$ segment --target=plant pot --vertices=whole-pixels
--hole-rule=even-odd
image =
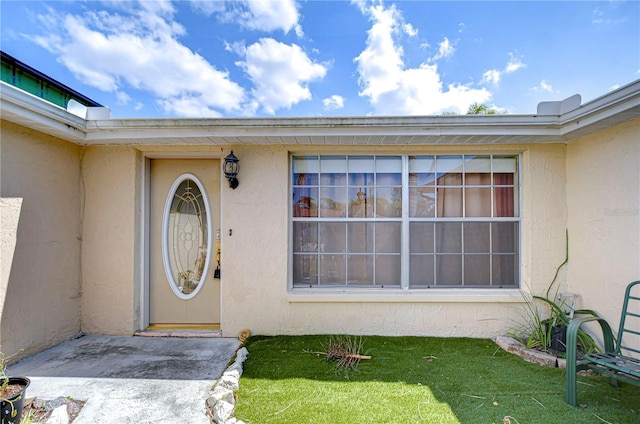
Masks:
[[[9,377],[8,386],[15,385],[23,386],[20,391],[5,399],[1,399],[1,424],[20,424],[24,402],[26,395],[26,390],[30,383],[29,379],[25,377]]]
[[[567,327],[562,325],[557,325],[552,327],[551,332],[551,344],[550,348],[558,352],[566,352],[566,337]]]

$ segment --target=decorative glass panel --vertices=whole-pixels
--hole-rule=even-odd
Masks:
[[[211,255],[211,226],[208,200],[201,184],[194,175],[184,174],[175,181],[167,198],[163,223],[163,256],[165,269],[171,288],[178,297],[185,299],[191,298],[198,293],[205,279]]]

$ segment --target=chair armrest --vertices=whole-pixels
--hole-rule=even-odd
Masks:
[[[583,324],[588,322],[597,321],[600,325],[604,339],[604,353],[613,353],[615,348],[613,333],[610,326],[606,320],[597,316],[588,316],[574,319],[569,324],[567,331],[566,347],[567,349],[567,370],[569,370],[569,365],[575,367],[577,356],[577,335],[578,331]]]

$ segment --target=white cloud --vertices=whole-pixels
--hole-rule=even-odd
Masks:
[[[489,83],[495,85],[497,85],[500,81],[502,72],[498,70],[488,70],[483,73],[482,82],[485,83]]]
[[[342,109],[344,106],[344,99],[342,96],[338,95],[333,95],[329,97],[324,99],[323,98],[323,103],[325,110],[333,110]]]
[[[552,86],[544,80],[542,80],[538,86],[532,88],[533,91],[538,92],[543,92],[554,93],[554,90]]]
[[[414,37],[418,35],[418,29],[417,29],[412,25],[408,23],[405,23],[403,26],[403,31],[408,35],[411,37]]]
[[[295,104],[305,100],[310,100],[312,96],[307,84],[312,81],[322,79],[328,70],[325,65],[313,62],[302,48],[296,44],[288,45],[269,38],[264,38],[246,48],[244,61],[236,62],[247,74],[254,84],[252,95],[254,102],[251,109],[255,111],[259,104],[267,114],[274,114],[277,109],[290,107]]]
[[[526,67],[526,65],[522,62],[522,58],[517,56],[513,52],[509,52],[509,60],[504,69],[502,70],[493,69],[484,72],[481,83],[485,84],[498,85],[500,82],[504,74],[510,74],[518,70]]]
[[[365,48],[356,59],[361,89],[359,94],[369,98],[376,114],[395,115],[426,115],[447,112],[465,113],[469,105],[474,102],[483,103],[491,99],[491,93],[485,89],[474,89],[462,84],[449,84],[444,88],[436,65],[422,64],[416,68],[406,68],[402,58],[404,49],[394,41],[401,30],[403,23],[402,15],[394,5],[386,8],[381,4],[367,6],[363,3],[358,3],[362,11],[369,16],[373,23],[368,35]],[[450,49],[448,42],[440,45],[442,54],[446,54]]]
[[[510,59],[505,68],[503,72],[507,74],[512,73],[518,70],[526,67],[526,65],[522,62],[522,58],[520,57],[516,57],[514,53],[513,52],[509,52]]]
[[[453,56],[455,49],[447,37],[443,37],[445,38],[439,44],[439,49],[437,54],[430,58],[429,57],[429,62],[434,62],[440,59],[447,58]]]
[[[214,1],[192,0],[191,4],[194,9],[204,13],[208,16],[212,14],[216,14],[222,22],[234,22],[249,29],[269,32],[281,30],[286,33],[292,30],[301,38],[304,34],[299,23],[299,14],[295,0],[263,0],[223,1]]]
[[[58,56],[58,61],[65,65],[77,78],[86,84],[102,90],[119,93],[127,87],[149,92],[155,97],[159,106],[168,113],[180,116],[219,116],[222,111],[240,111],[244,96],[244,89],[230,79],[228,73],[217,70],[202,57],[179,42],[178,37],[185,34],[185,28],[173,20],[174,10],[169,2],[148,2],[144,1],[136,4],[116,2],[123,8],[128,8],[128,14],[110,13],[106,11],[87,12],[82,15],[63,15],[51,9],[39,18],[46,26],[46,35],[32,36],[32,40]]]
[[[198,11],[208,16],[215,13],[220,13],[225,11],[225,3],[222,1],[200,0],[191,0],[190,2],[193,10]]]
[[[124,105],[128,104],[131,100],[131,97],[125,92],[119,91],[117,92],[116,93],[116,104],[119,105]]]

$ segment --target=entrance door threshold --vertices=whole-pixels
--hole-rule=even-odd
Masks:
[[[152,324],[144,330],[134,333],[134,336],[147,337],[164,337],[187,338],[218,338],[223,336],[219,324]]]

